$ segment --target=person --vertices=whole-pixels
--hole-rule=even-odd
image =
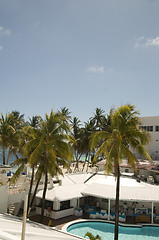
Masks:
[[[156,215],[156,209],[154,205],[153,212],[154,218]]]
[[[156,209],[154,205],[153,212],[153,220],[155,223],[156,219]]]
[[[96,205],[97,209],[98,212],[100,210],[99,206],[99,202],[97,201]]]
[[[127,212],[127,202],[124,202],[123,209],[124,209],[124,213],[126,216]]]
[[[52,220],[50,219],[48,223],[48,226],[52,227]]]
[[[46,217],[50,217],[51,213],[51,208],[48,204],[47,210]]]

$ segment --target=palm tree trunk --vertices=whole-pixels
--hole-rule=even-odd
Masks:
[[[86,172],[88,172],[89,165],[90,161],[90,155],[89,153],[88,159]]]
[[[5,149],[6,148],[2,147],[3,159],[3,165],[5,165]]]
[[[32,167],[32,177],[31,178],[29,191],[28,196],[28,203],[27,207],[28,205],[27,212],[27,217],[29,213],[29,211],[30,207],[29,209],[30,201],[31,193],[33,184],[34,176],[34,167]]]
[[[88,151],[85,157],[85,160],[83,164],[83,166],[82,173],[84,170],[84,168],[86,164],[88,155]]]
[[[79,160],[82,155],[82,153],[76,156],[76,162],[75,166],[74,171],[79,168]]]
[[[6,161],[6,165],[8,165],[9,159],[11,155],[11,148],[10,146],[8,153],[7,160]]]
[[[45,181],[43,193],[42,202],[41,217],[40,222],[43,223],[44,217],[45,203],[45,199],[47,187],[48,177],[47,170],[46,168],[45,175]]]
[[[118,163],[117,170],[117,177],[116,190],[116,194],[115,209],[115,229],[114,240],[118,240],[118,232],[119,216],[119,194],[120,190],[119,192],[120,188],[120,172],[119,165]]]
[[[41,176],[40,176],[36,184],[36,186],[34,190],[33,196],[29,207],[30,207],[31,210],[33,203],[34,202],[37,191],[41,178]]]

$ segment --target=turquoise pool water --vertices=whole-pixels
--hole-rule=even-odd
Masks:
[[[70,225],[67,229],[67,231],[73,234],[83,237],[87,233],[85,232],[90,232],[95,236],[98,234],[102,239],[103,240],[114,240],[114,224],[104,222],[92,221],[87,221],[85,222],[81,222]],[[159,227],[152,226],[132,227],[127,227],[119,226],[119,240],[159,240]]]

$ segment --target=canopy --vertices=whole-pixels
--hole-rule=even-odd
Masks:
[[[54,189],[48,190],[47,189],[46,196],[46,200],[54,201],[56,199],[60,201],[64,201],[69,200],[75,198],[80,198],[84,196],[81,193],[85,187],[85,184],[73,184],[75,185],[63,186],[59,186],[52,188]],[[43,190],[40,190],[36,196],[37,197],[42,198],[43,192]]]
[[[120,186],[120,200],[140,201],[155,202],[159,202],[159,187],[157,186],[149,185],[148,187],[148,184],[143,184],[138,187],[131,186]],[[92,196],[109,199],[114,200],[115,200],[116,196],[116,187],[115,185],[111,185],[95,183],[92,183],[86,187],[82,192],[83,195],[86,196]]]

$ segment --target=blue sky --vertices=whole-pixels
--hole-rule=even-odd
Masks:
[[[52,107],[54,111],[66,106],[72,113],[71,115],[79,118],[82,122],[87,121],[92,116],[96,107],[102,108],[107,114],[112,106],[118,107],[122,104],[130,103],[136,105],[136,108],[141,111],[141,116],[152,116],[159,115],[159,25],[159,0],[26,0],[0,0],[0,111],[4,114],[13,110],[18,110],[21,114],[24,113],[26,120],[34,115],[38,114],[42,116],[50,111]]]

